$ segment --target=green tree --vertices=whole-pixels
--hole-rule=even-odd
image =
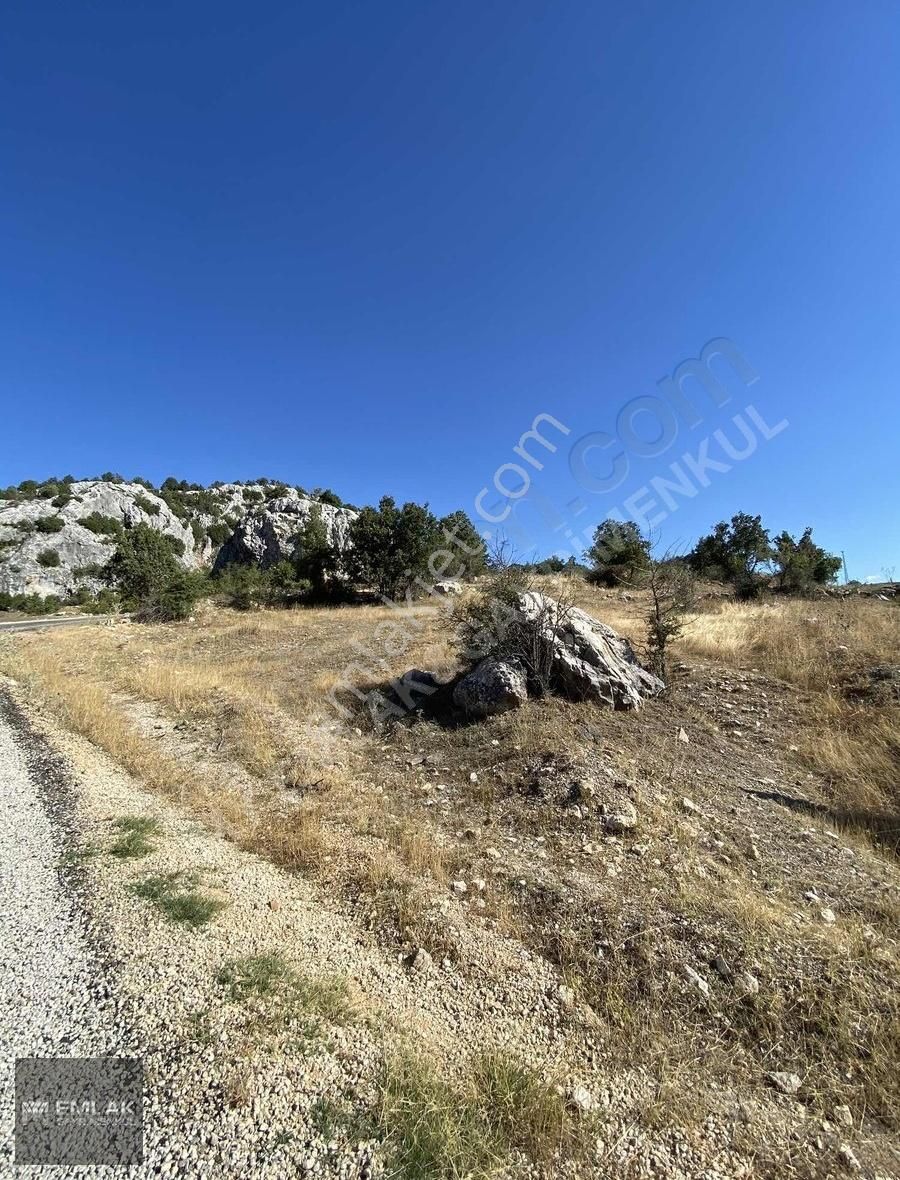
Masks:
[[[39,552],[36,560],[42,567],[51,568],[59,567],[61,563],[58,551],[48,548]]]
[[[297,535],[294,550],[294,567],[297,577],[307,580],[311,584],[313,595],[323,596],[329,581],[337,575],[340,567],[340,553],[330,540],[327,526],[320,506],[314,503]]]
[[[443,534],[443,541],[439,549],[432,556],[429,565],[432,576],[438,580],[442,575],[457,578],[472,578],[486,572],[488,561],[487,547],[484,540],[467,514],[460,509],[442,518],[439,523]],[[439,559],[437,553],[452,553],[454,561],[452,566],[447,568],[443,575],[437,572],[436,564]]]
[[[776,537],[773,546],[773,560],[775,567],[777,588],[788,593],[804,593],[818,585],[827,585],[834,581],[841,567],[842,558],[829,554],[812,540],[812,528],[808,526],[797,541],[786,530]]]
[[[408,502],[399,509],[392,497],[383,497],[377,508],[363,508],[350,527],[350,557],[352,574],[358,582],[374,587],[383,597],[400,598],[420,582],[426,584],[430,576],[428,561],[432,553],[442,546],[442,537],[439,523],[427,506]]]
[[[137,610],[141,617],[163,620],[186,618],[195,602],[195,589],[189,577],[178,563],[168,539],[158,531],[145,524],[138,524],[123,533],[114,555],[106,567],[105,574],[108,581],[117,587],[121,600],[126,607]]]
[[[585,555],[591,565],[590,578],[599,584],[611,587],[620,584],[635,584],[645,575],[650,563],[650,542],[643,537],[637,523],[630,521],[621,522],[608,518],[598,526],[594,534],[593,542]]]
[[[772,552],[768,531],[762,526],[761,517],[738,512],[727,522],[718,522],[712,533],[700,539],[687,560],[695,573],[718,580],[733,582],[739,590],[749,590],[756,583],[759,571],[771,558]]]

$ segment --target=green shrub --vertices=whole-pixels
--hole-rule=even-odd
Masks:
[[[206,535],[211,543],[215,546],[220,546],[228,540],[233,530],[227,523],[215,523],[207,527]]]
[[[73,498],[72,494],[67,489],[55,497],[51,502],[51,506],[59,509],[64,507],[71,502]]]
[[[72,572],[74,578],[77,580],[90,577],[97,577],[103,574],[105,566],[97,563],[91,563],[83,566],[75,567]]]
[[[118,607],[118,598],[114,590],[106,588],[99,591],[96,596],[84,603],[85,613],[92,614],[107,614],[114,613]]]
[[[46,516],[37,518],[34,523],[36,531],[47,534],[60,532],[64,528],[65,524],[63,518],[56,516]]]
[[[20,612],[30,615],[41,615],[55,613],[62,605],[61,599],[54,595],[43,597],[35,594],[27,595],[11,595],[7,593],[0,593],[0,611],[13,611]]]
[[[98,535],[114,538],[120,537],[124,531],[121,522],[116,519],[94,511],[78,520],[79,524]]]
[[[59,553],[56,550],[47,548],[38,553],[36,561],[43,567],[48,568],[55,568],[60,566],[61,562]]]
[[[151,500],[142,494],[137,494],[134,498],[134,505],[146,514],[152,516],[158,515],[160,511],[160,506],[156,502]]]
[[[140,619],[161,621],[183,619],[189,615],[195,600],[194,584],[177,562],[169,539],[148,525],[139,524],[123,533],[115,554],[105,569],[106,579],[117,587],[122,601],[128,608],[136,610]]]

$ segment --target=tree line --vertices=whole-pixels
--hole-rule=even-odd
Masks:
[[[797,538],[784,529],[773,538],[762,523],[761,516],[738,512],[728,521],[719,521],[710,533],[700,538],[692,550],[681,557],[668,557],[667,561],[680,563],[697,576],[730,585],[738,597],[751,598],[768,589],[781,593],[803,594],[835,582],[843,559],[828,552],[813,540],[811,526]],[[644,584],[653,568],[652,544],[635,522],[608,519],[598,526],[586,555],[590,563],[589,578],[599,584],[608,586]]]

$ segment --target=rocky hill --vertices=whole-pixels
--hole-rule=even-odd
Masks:
[[[188,569],[236,562],[258,564],[265,567],[292,554],[294,539],[314,506],[318,505],[332,542],[344,547],[355,512],[278,484],[223,484],[209,488],[178,486],[155,490],[142,483],[97,479],[9,489],[0,501],[0,593],[66,597],[82,590],[96,591],[103,586],[102,570],[112,555],[121,531],[142,522],[169,536],[179,561]]]

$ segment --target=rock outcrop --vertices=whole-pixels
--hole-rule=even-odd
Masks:
[[[166,499],[143,484],[108,480],[86,480],[60,485],[60,494],[51,499],[39,496],[0,503],[0,593],[66,597],[84,589],[94,593],[104,586],[102,571],[114,552],[119,530],[143,523],[173,538],[180,562],[187,570],[235,561],[269,566],[293,555],[294,539],[314,506],[319,506],[331,542],[341,548],[347,546],[350,525],[357,513],[314,500],[287,486],[273,498],[274,485],[221,484],[211,488],[178,489]]]
[[[483,717],[511,710],[520,706],[528,699],[527,680],[522,664],[513,660],[497,660],[490,657],[481,661],[474,670],[465,676],[456,684],[453,694],[453,702],[471,717]]]
[[[315,506],[319,509],[331,544],[342,550],[348,546],[350,525],[358,513],[349,509],[336,507],[309,499],[290,489],[287,495],[268,501],[245,516],[231,536],[221,547],[215,561],[216,570],[232,563],[253,564],[266,568],[293,556],[296,538]]]
[[[57,595],[61,598],[82,588],[97,590],[104,584],[98,574],[115,550],[115,533],[95,530],[114,524],[126,528],[139,523],[147,524],[171,537],[183,548],[179,560],[187,569],[197,566],[192,529],[177,517],[161,498],[141,485],[94,480],[67,484],[69,498],[59,506],[46,499],[30,499],[0,507],[0,591],[10,594]]]
[[[580,699],[594,699],[617,709],[638,708],[644,698],[656,695],[666,687],[661,680],[641,666],[629,642],[605,624],[578,608],[561,606],[556,600],[537,592],[527,592],[520,597],[519,607],[525,620],[536,628],[541,639],[550,648],[550,675],[558,692]]]

